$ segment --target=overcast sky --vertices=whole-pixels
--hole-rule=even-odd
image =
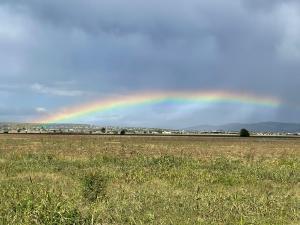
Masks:
[[[160,104],[108,112],[83,118],[72,122],[86,122],[107,125],[185,127],[201,124],[219,124],[231,122],[244,122],[275,121],[300,122],[300,0],[191,0],[178,1],[170,0],[32,0],[0,0],[0,121],[26,121],[59,111],[63,108],[109,97],[126,95],[130,93],[142,91],[227,90],[280,98],[284,104],[277,108],[257,107],[249,105],[232,104],[184,105]]]

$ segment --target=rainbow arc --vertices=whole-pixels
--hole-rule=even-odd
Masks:
[[[81,118],[83,118],[95,113],[99,113],[116,109],[126,109],[135,106],[142,107],[161,103],[184,104],[193,103],[201,105],[201,104],[214,103],[230,103],[251,105],[275,108],[281,106],[281,101],[275,98],[237,92],[221,91],[210,91],[194,92],[196,91],[156,92],[141,92],[120,97],[108,98],[68,108],[48,116],[39,119],[33,122],[40,123],[61,123],[67,121],[75,121]]]

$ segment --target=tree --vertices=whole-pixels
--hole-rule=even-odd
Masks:
[[[106,133],[106,128],[104,126],[102,129],[101,127],[101,132],[104,133]]]
[[[240,130],[240,137],[249,137],[250,135],[249,131],[248,130],[243,128],[243,129]]]
[[[120,135],[125,135],[127,131],[124,129],[122,131],[121,129]]]

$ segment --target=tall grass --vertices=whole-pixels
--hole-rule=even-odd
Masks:
[[[256,140],[227,139],[161,138],[96,137],[88,136],[76,138],[69,136],[0,136],[0,224],[271,224],[299,224],[300,220],[299,214],[300,148],[300,139],[295,139],[289,141],[276,139]],[[14,139],[22,137],[27,139]]]

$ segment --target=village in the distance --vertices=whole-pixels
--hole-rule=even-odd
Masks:
[[[79,134],[102,135],[167,135],[230,135],[234,136],[238,135],[240,130],[237,128],[215,129],[209,128],[205,128],[169,129],[155,128],[133,127],[124,127],[108,126],[104,126],[85,124],[44,124],[22,123],[0,123],[0,134]],[[270,131],[257,131],[249,129],[252,136],[300,136],[300,129],[299,132],[293,130],[292,132],[284,131],[275,131],[270,129]]]

